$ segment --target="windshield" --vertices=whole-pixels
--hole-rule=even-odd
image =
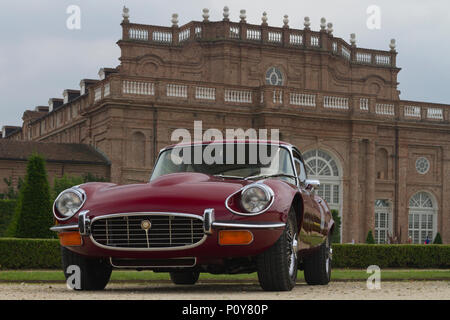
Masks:
[[[295,184],[295,175],[291,161],[290,154],[287,148],[277,145],[242,143],[244,144],[218,144],[201,145],[177,147],[163,151],[160,155],[156,164],[152,175],[150,181],[167,174],[186,172],[196,172],[228,178],[244,179],[245,178],[256,178],[259,176],[266,176],[279,175],[288,182]]]

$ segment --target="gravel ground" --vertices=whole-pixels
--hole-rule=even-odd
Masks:
[[[263,292],[257,283],[199,283],[194,286],[178,286],[168,283],[110,283],[104,291],[94,292],[77,292],[67,289],[66,284],[42,283],[0,283],[0,300],[40,299],[73,300],[77,299],[118,300],[128,299],[139,300],[143,299],[156,300],[182,300],[186,299],[193,300],[227,300],[231,299],[236,300],[246,299],[253,300],[275,299],[286,300],[334,299],[384,299],[393,300],[397,299],[404,300],[414,299],[437,300],[450,300],[450,281],[412,281],[390,282],[381,282],[381,290],[368,290],[365,282],[332,282],[327,286],[309,286],[304,283],[298,283],[292,292]]]

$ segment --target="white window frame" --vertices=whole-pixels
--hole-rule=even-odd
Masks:
[[[422,244],[426,241],[426,236],[431,234],[430,242],[432,243],[437,233],[437,222],[438,210],[435,198],[431,193],[425,191],[421,191],[416,193],[411,197],[409,202],[408,221],[408,237],[411,237],[413,243],[418,244]],[[424,201],[422,196],[427,196],[431,202],[432,207],[423,206]],[[420,201],[419,205],[412,204],[412,199],[417,196],[420,196]],[[431,217],[432,226],[428,228],[428,222]],[[426,217],[425,226],[423,228],[424,219]],[[417,225],[415,222],[418,218]]]
[[[375,218],[374,233],[375,243],[380,244],[389,243],[389,235],[393,235],[393,227],[392,210],[391,201],[384,199],[377,199],[375,202]],[[384,221],[384,227],[381,226],[381,222],[380,215],[386,215]],[[384,240],[382,236],[381,236],[384,232]]]

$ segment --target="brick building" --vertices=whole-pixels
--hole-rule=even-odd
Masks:
[[[48,111],[43,106],[24,113],[23,126],[3,137],[8,139],[89,144],[103,151],[111,161],[111,180],[118,183],[147,182],[158,151],[174,141],[170,141],[172,131],[178,128],[193,129],[194,120],[202,120],[205,128],[280,128],[281,140],[293,143],[303,151],[310,177],[319,178],[322,183],[319,193],[324,196],[332,208],[339,210],[343,221],[342,242],[363,242],[369,230],[374,230],[377,242],[386,242],[388,234],[396,236],[406,243],[409,237],[418,243],[440,232],[447,244],[450,239],[450,105],[401,100],[398,89],[395,40],[391,41],[389,51],[358,48],[353,34],[349,43],[333,35],[333,26],[322,18],[320,31],[311,31],[309,18],[305,18],[304,29],[291,29],[286,15],[281,28],[268,26],[265,13],[261,25],[247,24],[245,12],[241,12],[240,22],[231,22],[225,9],[223,21],[209,21],[208,10],[203,11],[203,21],[194,21],[178,27],[177,15],[172,16],[172,27],[137,24],[129,22],[128,10],[124,9],[122,25],[123,34],[118,43],[121,50],[120,65],[115,68],[101,68],[98,80],[82,79],[79,90],[64,90],[63,99],[51,98]]]
[[[109,179],[110,162],[106,156],[92,146],[84,144],[68,143],[50,143],[31,141],[18,141],[6,139],[0,139],[0,193],[4,191],[3,188],[7,185],[3,185],[4,179],[11,179],[16,187],[20,177],[23,178],[26,173],[28,159],[34,152],[44,156],[46,161],[46,168],[49,181],[52,185],[55,177],[59,178],[66,174],[72,176],[83,176],[90,174],[95,177],[99,177]]]

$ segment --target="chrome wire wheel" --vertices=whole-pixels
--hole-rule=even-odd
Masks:
[[[294,230],[294,226],[290,225],[287,231],[287,247],[288,245],[287,251],[288,259],[289,271],[289,275],[291,278],[295,278],[297,270],[298,257],[297,256],[298,246],[297,235]]]
[[[329,274],[330,272],[330,267],[332,259],[332,249],[330,243],[330,237],[328,237],[326,241],[326,273]]]
[[[297,249],[298,245],[297,238],[297,227],[295,211],[293,207],[292,207],[289,213],[285,229],[279,239],[272,246],[257,257],[257,265],[258,279],[262,288],[267,291],[290,291],[296,284],[298,265]]]

